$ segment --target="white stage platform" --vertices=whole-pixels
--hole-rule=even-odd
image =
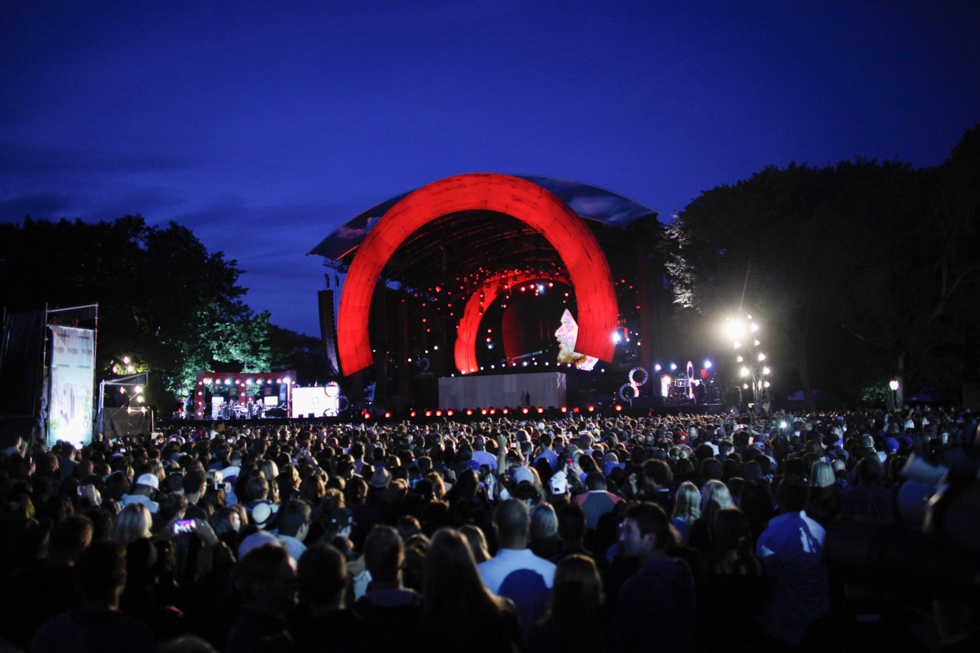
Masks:
[[[566,375],[562,372],[537,373],[485,376],[473,376],[441,377],[439,381],[439,408],[444,409],[507,407],[524,406],[527,401],[527,395],[530,395],[530,405],[548,408],[558,408],[566,406]]]

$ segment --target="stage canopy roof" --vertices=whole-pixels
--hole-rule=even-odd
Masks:
[[[554,177],[535,175],[512,175],[539,185],[554,194],[584,219],[616,227],[623,228],[639,218],[658,215],[656,211],[627,197],[593,185],[577,181]],[[349,261],[357,247],[361,244],[379,218],[398,202],[416,189],[412,189],[391,198],[372,207],[353,218],[323,239],[309,254],[318,255],[337,262]],[[476,236],[475,244],[479,244],[492,234],[485,233]],[[467,231],[466,225],[460,225],[462,231]],[[591,224],[594,232],[600,229]],[[454,232],[453,237],[461,235]]]

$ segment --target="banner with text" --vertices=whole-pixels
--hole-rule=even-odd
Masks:
[[[52,326],[52,347],[50,385],[50,398],[48,404],[48,442],[53,443],[60,439],[79,446],[89,443],[92,437],[92,419],[95,355],[94,330]]]

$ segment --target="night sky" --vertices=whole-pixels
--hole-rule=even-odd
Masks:
[[[975,0],[796,2],[551,2],[483,1],[343,2],[148,0],[56,2],[0,0],[0,220],[76,218],[92,221],[139,213],[155,224],[173,220],[192,229],[207,247],[239,261],[251,308],[271,311],[274,324],[318,336],[315,290],[323,288],[322,259],[304,255],[337,226],[376,203],[447,176],[470,172],[552,175],[596,184],[635,199],[669,217],[706,189],[737,181],[768,165],[823,164],[859,157],[902,160],[918,166],[938,165],[980,116],[980,6]]]

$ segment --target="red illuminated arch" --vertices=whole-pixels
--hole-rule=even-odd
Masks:
[[[457,369],[464,374],[477,371],[476,342],[480,323],[483,316],[483,309],[490,306],[503,291],[523,282],[551,277],[545,274],[516,270],[502,271],[488,279],[469,299],[464,310],[464,314],[458,326],[454,354]],[[563,275],[554,275],[553,279],[568,284],[567,278]]]
[[[365,238],[354,257],[343,288],[338,319],[337,346],[343,373],[350,374],[370,365],[373,359],[369,343],[368,328],[371,300],[375,286],[386,263],[406,238],[429,222],[447,214],[470,210],[488,210],[512,216],[541,233],[555,249],[563,261],[576,294],[579,317],[579,330],[576,351],[610,362],[615,351],[611,336],[618,322],[618,309],[609,265],[594,235],[582,219],[556,196],[534,183],[510,176],[488,173],[475,173],[446,178],[414,191],[389,209]]]

